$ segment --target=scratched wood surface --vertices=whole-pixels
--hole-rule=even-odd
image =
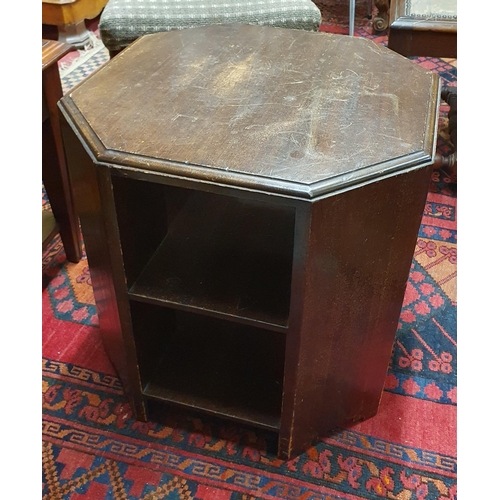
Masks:
[[[155,403],[177,406],[267,429],[278,437],[277,457],[286,460],[296,457],[328,430],[376,415],[427,192],[436,137],[439,78],[399,55],[361,38],[238,25],[191,29],[148,36],[131,45],[59,102],[64,121],[65,147],[74,184],[104,345],[122,380],[137,419],[146,422]]]
[[[260,183],[283,181],[307,185],[329,180],[336,186],[381,172],[395,157],[420,163],[431,156],[434,147],[429,130],[434,122],[437,76],[369,40],[338,35],[242,25],[199,28],[145,36],[71,93],[71,99],[104,146],[103,160],[117,161],[117,155],[127,155],[129,164],[145,169],[171,171],[172,167],[162,160],[180,163],[175,173],[197,178],[210,177],[215,170],[222,179],[236,173],[258,177]],[[208,168],[195,170],[192,165]]]

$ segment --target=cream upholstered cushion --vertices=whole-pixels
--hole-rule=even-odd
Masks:
[[[457,18],[457,0],[406,0],[407,3],[406,10],[410,16],[420,18]]]
[[[278,27],[317,31],[321,20],[321,12],[311,0],[215,0],[211,2],[204,0],[109,0],[101,15],[99,27],[102,41],[110,51],[119,51],[141,36],[152,33],[212,24],[236,23],[265,25]]]

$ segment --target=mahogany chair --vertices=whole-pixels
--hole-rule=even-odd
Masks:
[[[62,90],[57,61],[73,49],[70,45],[52,40],[42,40],[42,181],[51,206],[51,211],[42,210],[42,250],[49,244],[55,235],[59,232],[63,244],[67,259],[72,262],[79,262],[82,256],[82,248],[80,234],[79,220],[73,202],[73,198],[62,140],[57,102],[62,96]]]

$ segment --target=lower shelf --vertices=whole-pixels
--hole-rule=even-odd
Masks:
[[[172,404],[271,430],[280,429],[285,347],[285,334],[200,315],[132,301],[131,305],[136,341],[139,352],[139,365],[143,382],[143,393],[146,399]],[[147,345],[148,349],[142,350],[140,345]]]

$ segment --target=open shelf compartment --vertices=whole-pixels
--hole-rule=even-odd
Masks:
[[[192,310],[236,321],[268,325],[277,329],[285,329],[288,325],[295,222],[295,208],[290,206],[187,189],[115,176],[113,183],[122,248],[130,299],[186,310]]]
[[[131,300],[130,303],[134,334],[144,395],[148,399],[183,407],[231,419],[238,422],[276,431],[280,426],[286,336],[281,333],[201,315]]]

